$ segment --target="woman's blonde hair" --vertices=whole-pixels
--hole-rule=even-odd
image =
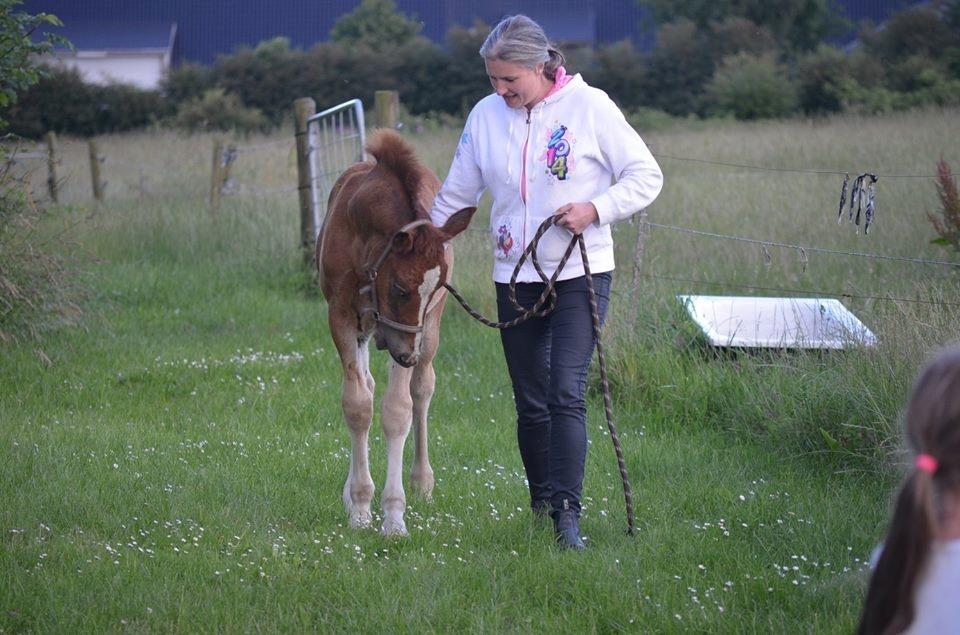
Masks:
[[[484,42],[479,51],[480,55],[487,60],[495,60],[513,63],[532,69],[538,64],[544,63],[544,74],[549,80],[554,80],[558,69],[566,59],[550,42],[540,25],[525,15],[507,16],[495,26]]]

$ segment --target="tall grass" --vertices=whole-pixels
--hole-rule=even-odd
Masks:
[[[346,529],[340,496],[349,451],[339,409],[339,363],[325,331],[325,309],[300,261],[295,191],[226,198],[216,219],[206,209],[211,139],[155,132],[101,139],[109,201],[97,208],[90,203],[83,143],[65,143],[63,201],[49,230],[69,226],[83,251],[92,289],[85,330],[62,329],[44,340],[49,367],[28,346],[0,348],[0,629],[7,631],[199,631],[530,632],[850,632],[859,609],[866,556],[883,531],[888,492],[897,475],[898,415],[913,375],[930,350],[957,338],[958,277],[952,268],[811,253],[805,266],[795,251],[771,249],[770,263],[755,245],[658,229],[648,233],[637,306],[629,306],[634,223],[617,225],[618,262],[613,309],[605,332],[617,419],[636,498],[638,536],[624,537],[622,494],[594,383],[590,384],[590,437],[583,524],[590,548],[581,555],[555,550],[548,528],[531,523],[515,439],[512,397],[496,334],[449,304],[437,364],[439,388],[431,409],[435,501],[410,498],[408,540]],[[957,112],[938,111],[885,117],[753,124],[724,123],[696,131],[672,130],[646,136],[666,171],[666,188],[649,212],[651,222],[808,246],[918,258],[940,258],[924,215],[937,204],[933,179],[885,177],[890,174],[934,174],[937,158],[956,161]],[[877,349],[821,353],[721,353],[705,347],[677,304],[677,293],[761,294],[735,285],[851,294],[843,300],[880,338]],[[752,170],[670,159],[667,155],[756,166],[880,173],[877,219],[868,237],[836,222],[841,176]],[[483,311],[494,314],[484,208],[457,246],[456,284]],[[292,141],[240,154],[233,175],[248,192],[293,188]],[[443,176],[459,130],[410,136],[423,160]],[[383,483],[384,443],[375,426],[370,453],[374,480]],[[384,385],[383,363],[374,361],[375,376]],[[252,146],[287,136],[241,141]]]

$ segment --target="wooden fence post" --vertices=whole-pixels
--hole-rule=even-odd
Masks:
[[[633,323],[636,323],[638,312],[638,297],[645,239],[645,229],[647,214],[646,208],[637,213],[637,238],[634,252],[633,273],[630,292],[630,306],[633,312]]]
[[[89,150],[89,155],[93,196],[97,202],[103,202],[103,186],[101,180],[101,172],[100,167],[102,159],[98,152],[98,146],[94,139],[88,140]]]
[[[307,123],[309,118],[316,114],[316,104],[312,98],[299,98],[294,103],[295,127],[295,136],[297,155],[298,179],[298,191],[300,210],[301,248],[303,252],[304,261],[308,266],[312,263],[315,256],[315,230],[313,216],[312,186],[309,168],[310,152],[309,141],[307,133]]]
[[[221,156],[220,169],[220,181],[219,185],[221,193],[226,189],[229,181],[231,168],[237,156],[237,146],[232,143],[226,145]]]
[[[218,138],[214,139],[213,150],[211,174],[210,201],[210,208],[212,216],[216,218],[219,212],[221,195],[223,141]]]
[[[55,132],[51,131],[46,134],[46,142],[48,154],[48,158],[47,162],[48,168],[48,176],[47,181],[49,194],[51,199],[54,203],[58,203],[58,180],[57,169],[58,165],[57,150],[57,138]]]
[[[399,97],[397,91],[384,90],[382,91],[375,91],[375,126],[383,128],[396,128],[399,116]]]

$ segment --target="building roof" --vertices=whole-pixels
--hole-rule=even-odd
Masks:
[[[169,50],[174,42],[177,24],[170,22],[104,21],[84,20],[76,20],[65,24],[58,32],[71,42],[77,50]]]

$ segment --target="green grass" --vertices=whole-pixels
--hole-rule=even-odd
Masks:
[[[745,292],[738,288],[677,283],[669,278],[958,302],[958,277],[943,268],[811,254],[805,271],[791,252],[776,253],[769,266],[755,247],[657,230],[648,236],[638,306],[628,306],[634,224],[617,227],[619,268],[606,337],[617,421],[633,486],[638,533],[627,537],[621,488],[595,382],[591,383],[590,436],[583,527],[590,548],[580,555],[554,549],[549,529],[531,523],[515,438],[512,399],[497,335],[449,304],[437,366],[439,385],[431,410],[431,459],[438,479],[433,502],[409,496],[407,540],[348,529],[340,498],[350,446],[339,410],[339,366],[325,327],[325,307],[298,263],[296,194],[226,199],[218,220],[209,219],[203,199],[210,140],[158,132],[101,139],[114,187],[99,210],[90,205],[83,143],[64,143],[65,165],[74,170],[49,231],[67,228],[82,252],[90,294],[84,327],[48,331],[41,341],[0,348],[0,630],[75,632],[155,631],[570,632],[851,632],[865,585],[864,560],[882,532],[895,479],[898,414],[914,374],[930,350],[959,336],[954,307],[856,298],[845,300],[881,339],[876,352],[715,354],[702,345],[672,299],[679,292]],[[653,222],[843,250],[943,259],[923,214],[936,204],[932,179],[881,179],[876,227],[867,238],[836,222],[839,177],[754,172],[662,159],[668,186],[649,214]],[[694,131],[673,130],[647,138],[659,154],[763,165],[932,175],[940,153],[956,163],[957,112],[949,111],[865,119],[721,125]],[[487,248],[480,218],[458,243],[457,285],[488,314],[493,313]],[[241,184],[267,189],[295,184],[288,149],[280,145],[241,155],[234,171]],[[413,138],[426,162],[443,175],[458,131]],[[383,438],[374,424],[370,465],[379,488],[385,472]],[[157,185],[142,200],[133,186],[143,173]],[[386,362],[381,353],[372,366],[382,389]]]

